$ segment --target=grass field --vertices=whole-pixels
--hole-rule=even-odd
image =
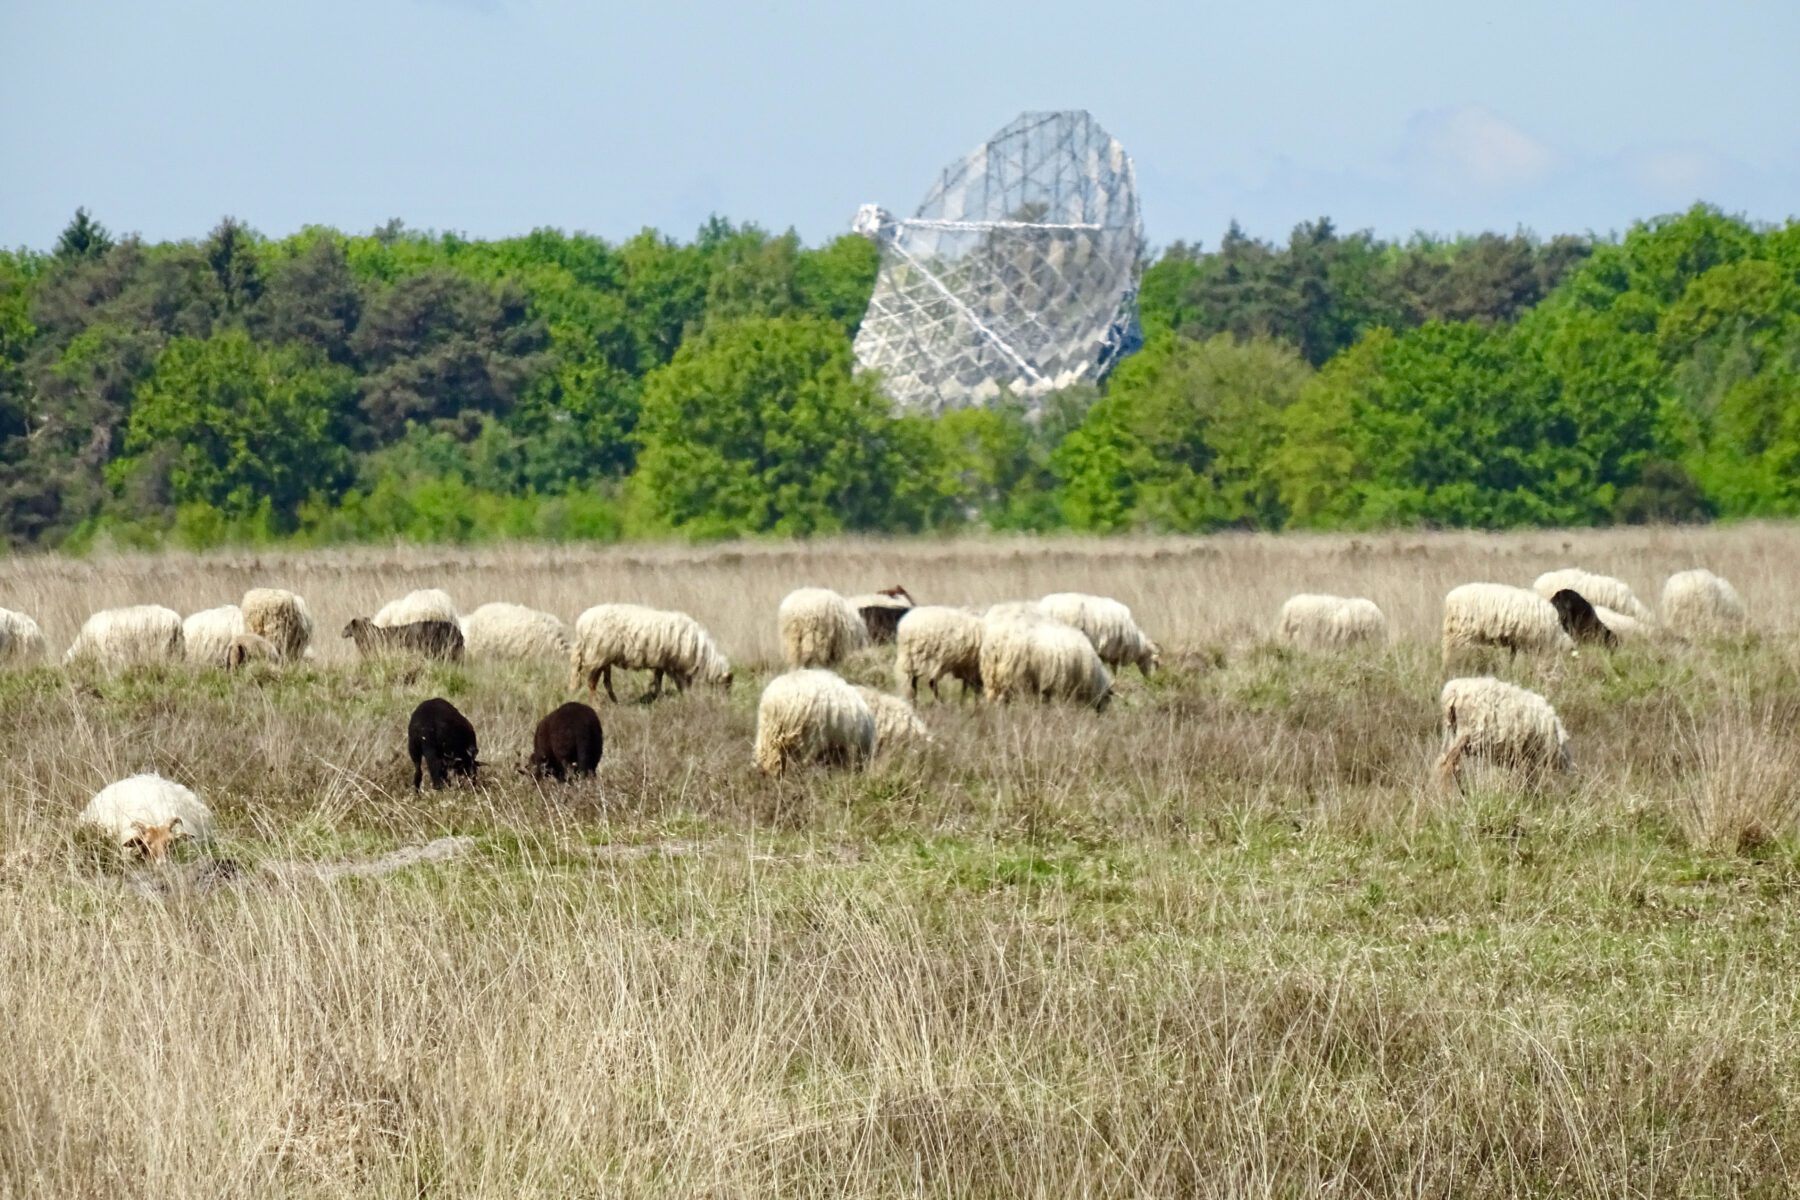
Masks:
[[[266,583],[300,590],[320,620],[319,658],[284,671],[34,669],[0,679],[0,1196],[1778,1196],[1800,1185],[1800,527],[1719,530],[1099,541],[845,542],[691,548],[407,550],[0,561],[0,604],[36,614],[60,652],[89,610],[138,601],[195,611]],[[903,582],[922,602],[979,603],[1079,588],[1125,599],[1166,649],[1162,674],[1123,676],[1109,712],[926,703],[935,745],[855,773],[762,778],[749,766],[756,697],[776,658],[774,610],[782,593],[809,582],[856,592]],[[1461,798],[1435,790],[1438,607],[1448,587],[1478,578],[1520,583],[1565,564],[1624,576],[1650,604],[1671,571],[1704,564],[1733,580],[1752,608],[1753,634],[1725,646],[1646,642],[1557,662],[1501,663],[1501,672],[1548,695],[1572,733],[1576,771],[1534,796],[1497,773],[1476,773]],[[338,629],[415,586],[445,586],[464,609],[505,598],[573,617],[590,603],[628,599],[687,610],[711,627],[738,668],[735,692],[602,707],[608,747],[598,786],[539,789],[514,771],[537,717],[568,696],[566,666],[361,667]],[[220,817],[216,856],[238,869],[129,869],[70,834],[74,814],[104,782],[150,768],[190,784]],[[1302,589],[1373,596],[1391,616],[1395,641],[1384,650],[1335,656],[1290,654],[1266,641],[1280,600]],[[403,726],[413,704],[446,694],[475,722],[491,772],[483,787],[412,795]],[[452,836],[450,857],[320,879],[306,864],[356,864]],[[845,673],[886,685],[890,662],[872,653]]]

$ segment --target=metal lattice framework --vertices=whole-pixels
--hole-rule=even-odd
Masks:
[[[854,345],[860,369],[879,372],[887,392],[902,407],[932,412],[984,403],[1006,391],[1031,399],[1080,381],[1097,380],[1141,342],[1136,313],[1136,292],[1143,238],[1132,163],[1120,144],[1084,111],[1023,114],[969,156],[945,169],[912,219],[897,219],[876,205],[863,206],[854,229],[875,239],[882,249],[880,275]]]

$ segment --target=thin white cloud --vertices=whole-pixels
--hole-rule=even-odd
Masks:
[[[1457,191],[1493,192],[1530,186],[1546,178],[1558,165],[1558,156],[1549,146],[1504,117],[1478,104],[1418,112],[1408,123],[1406,138],[1399,157],[1403,173],[1418,176],[1418,181]]]

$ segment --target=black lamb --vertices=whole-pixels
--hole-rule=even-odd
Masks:
[[[368,617],[357,617],[350,621],[341,636],[353,639],[361,656],[367,658],[389,654],[411,652],[427,658],[451,662],[460,662],[464,653],[464,638],[458,625],[451,621],[431,620],[389,627],[376,626]]]
[[[1564,631],[1576,642],[1595,642],[1610,648],[1617,644],[1616,635],[1602,622],[1591,603],[1576,591],[1567,588],[1557,591],[1550,600],[1557,612]]]
[[[472,724],[447,699],[433,698],[420,703],[412,713],[408,726],[408,751],[414,766],[413,788],[419,791],[423,774],[428,772],[435,789],[442,789],[450,777],[460,775],[474,782],[478,768],[476,735]]]
[[[600,719],[591,706],[571,701],[560,706],[541,720],[535,730],[530,766],[532,775],[540,779],[547,775],[563,783],[571,775],[578,778],[593,775],[603,755],[604,737]]]

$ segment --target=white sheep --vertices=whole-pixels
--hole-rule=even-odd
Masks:
[[[844,597],[828,589],[807,587],[790,592],[781,602],[778,611],[778,622],[785,660],[793,668],[829,667],[839,663],[868,644],[867,628],[859,611]]]
[[[1605,607],[1628,616],[1641,623],[1653,623],[1654,615],[1637,598],[1628,584],[1618,578],[1590,573],[1579,568],[1565,568],[1543,573],[1533,582],[1533,590],[1547,601],[1563,588],[1575,591],[1596,608]]]
[[[462,620],[461,626],[465,641],[465,652],[470,658],[520,661],[545,658],[567,660],[573,642],[561,619],[549,613],[512,603],[492,602],[480,606]]]
[[[278,647],[268,639],[255,633],[244,633],[233,637],[227,645],[223,659],[223,666],[228,670],[236,670],[251,662],[278,662],[283,657]]]
[[[831,765],[855,766],[867,760],[875,750],[877,729],[875,715],[857,690],[831,671],[801,668],[776,677],[765,687],[759,702],[753,761],[767,775],[781,775],[789,764],[821,761]]]
[[[665,674],[684,692],[693,681],[729,688],[733,680],[730,664],[706,629],[688,614],[632,604],[604,604],[587,609],[576,620],[571,656],[574,688],[585,686],[592,697],[597,683],[603,681],[608,698],[617,701],[612,684],[612,668],[654,671],[654,680],[647,698],[659,696]]]
[[[1046,615],[1038,601],[1014,601],[996,602],[981,613],[983,620],[1020,617],[1029,618],[1039,618]]]
[[[1499,766],[1524,770],[1535,785],[1549,772],[1566,770],[1571,766],[1567,732],[1551,705],[1539,694],[1491,677],[1467,677],[1448,680],[1440,695],[1444,748],[1437,765],[1440,783],[1460,786],[1458,768],[1463,757],[1483,758]]]
[[[986,697],[990,702],[1008,702],[1017,693],[1045,700],[1073,700],[1103,711],[1111,700],[1112,677],[1087,636],[1074,627],[1046,617],[1004,614],[985,618],[979,667]]]
[[[1371,642],[1385,642],[1387,634],[1387,621],[1380,608],[1367,598],[1305,593],[1291,596],[1281,607],[1276,634],[1281,641],[1308,648],[1323,650]]]
[[[899,623],[896,634],[895,682],[916,701],[919,681],[924,678],[934,697],[939,696],[938,682],[946,677],[961,680],[964,695],[981,688],[980,661],[983,619],[965,610],[942,606],[921,606],[908,611]]]
[[[904,699],[869,687],[858,685],[854,688],[868,706],[876,722],[875,752],[879,753],[908,745],[929,745],[933,740],[930,732],[911,704]]]
[[[314,621],[303,598],[293,592],[277,588],[254,588],[246,592],[240,603],[246,632],[264,638],[275,647],[281,660],[296,662],[306,657],[314,634]]]
[[[1682,637],[1703,639],[1740,634],[1747,626],[1747,609],[1740,595],[1728,581],[1706,569],[1692,569],[1672,575],[1665,583],[1661,598],[1662,619],[1670,631]]]
[[[173,610],[158,605],[143,605],[98,611],[88,618],[65,656],[65,663],[93,659],[107,666],[125,666],[148,663],[180,661],[185,655],[185,642],[181,616]]]
[[[188,838],[202,842],[211,840],[213,824],[212,812],[188,788],[153,773],[132,776],[112,783],[96,794],[80,815],[77,822],[100,830],[124,851],[152,861],[163,859],[175,841]]]
[[[1532,590],[1493,583],[1470,583],[1453,588],[1445,597],[1442,631],[1442,653],[1445,670],[1450,669],[1462,651],[1487,646],[1507,648],[1510,652],[1574,651],[1574,642],[1564,630],[1558,612],[1549,601]]]
[[[1137,624],[1129,607],[1113,598],[1082,593],[1054,593],[1042,597],[1037,605],[1045,615],[1079,630],[1086,635],[1103,663],[1115,670],[1127,665],[1136,665],[1146,678],[1160,661],[1160,649]]]
[[[227,652],[233,639],[245,634],[248,630],[243,610],[237,605],[225,605],[192,613],[182,624],[186,657],[191,662],[213,666],[226,666]]]
[[[35,620],[26,614],[6,609],[0,609],[0,664],[13,665],[28,665],[42,662],[48,657],[49,649],[48,641]]]
[[[443,621],[459,625],[460,618],[452,598],[442,589],[421,589],[412,591],[402,598],[387,603],[370,619],[373,625],[384,628],[430,621]]]

